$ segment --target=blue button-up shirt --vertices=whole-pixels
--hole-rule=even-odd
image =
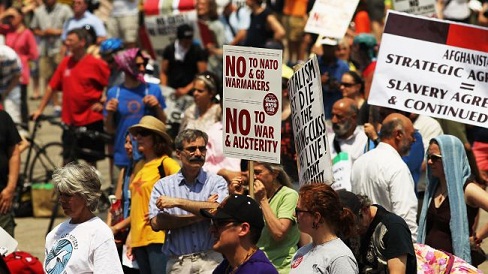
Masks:
[[[177,207],[168,209],[159,210],[156,205],[156,201],[161,195],[166,196],[191,200],[196,201],[207,201],[210,196],[214,194],[218,194],[218,200],[219,204],[228,194],[227,183],[224,178],[213,173],[207,172],[201,169],[194,184],[188,184],[180,171],[173,175],[160,179],[155,185],[152,191],[149,207],[149,217],[150,219],[162,212],[174,215],[187,215],[191,213]],[[209,219],[183,227],[169,230],[166,236],[166,240],[163,246],[163,253],[168,256],[178,256],[192,253],[205,251],[211,249],[214,241],[213,237],[210,232],[210,221]]]

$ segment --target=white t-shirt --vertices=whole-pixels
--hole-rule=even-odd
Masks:
[[[352,251],[345,245],[341,239],[338,238],[320,245],[314,246],[313,243],[301,247],[294,256],[292,261],[290,274],[301,273],[299,274],[311,273],[329,274],[336,273],[341,274],[346,273],[351,274],[358,273],[358,266]]]
[[[118,274],[123,272],[116,248],[113,235],[108,226],[97,216],[87,221],[79,224],[70,224],[70,218],[53,229],[46,237],[45,252],[44,271],[49,274],[68,273],[78,274],[85,273],[98,273],[109,274],[114,273]]]

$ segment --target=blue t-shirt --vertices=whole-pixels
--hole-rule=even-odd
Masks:
[[[146,89],[146,85],[142,84],[133,89],[127,89],[122,85],[110,88],[107,94],[107,103],[113,98],[119,99],[118,108],[115,114],[115,123],[116,127],[114,147],[114,161],[115,165],[120,167],[129,165],[129,159],[127,156],[124,146],[126,133],[129,127],[139,123],[141,118],[146,115],[155,115],[155,112],[146,106],[142,101],[145,95],[153,95],[156,97],[163,109],[166,107],[165,100],[163,96],[159,85],[148,83]],[[104,116],[107,117],[107,111],[104,109]]]

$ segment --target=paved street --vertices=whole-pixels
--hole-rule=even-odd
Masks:
[[[19,242],[19,249],[25,251],[29,252],[38,257],[41,261],[44,260],[44,242],[47,229],[49,222],[49,218],[19,218],[16,220],[17,224],[15,232],[17,241]],[[42,127],[39,133],[39,140],[45,143],[52,141],[60,141],[61,135],[61,130],[46,123]],[[108,187],[108,160],[100,162],[98,168],[105,179],[104,188]],[[480,225],[488,224],[488,213],[482,212],[480,220]],[[31,101],[29,102],[31,112],[37,108],[38,101]],[[488,263],[486,262],[479,267],[484,273],[488,273]],[[488,250],[488,239],[483,242],[482,246],[486,252]],[[63,221],[65,218],[57,218],[54,225],[56,225]],[[45,111],[46,114],[52,114],[52,110],[49,106]],[[105,219],[105,214],[98,215],[104,219]]]

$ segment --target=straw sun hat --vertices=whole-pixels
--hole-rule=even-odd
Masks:
[[[134,125],[129,128],[129,132],[133,135],[135,136],[138,130],[143,129],[149,130],[159,135],[165,139],[168,144],[172,144],[172,139],[166,132],[166,125],[161,121],[153,116],[143,116],[140,121],[139,124]]]

